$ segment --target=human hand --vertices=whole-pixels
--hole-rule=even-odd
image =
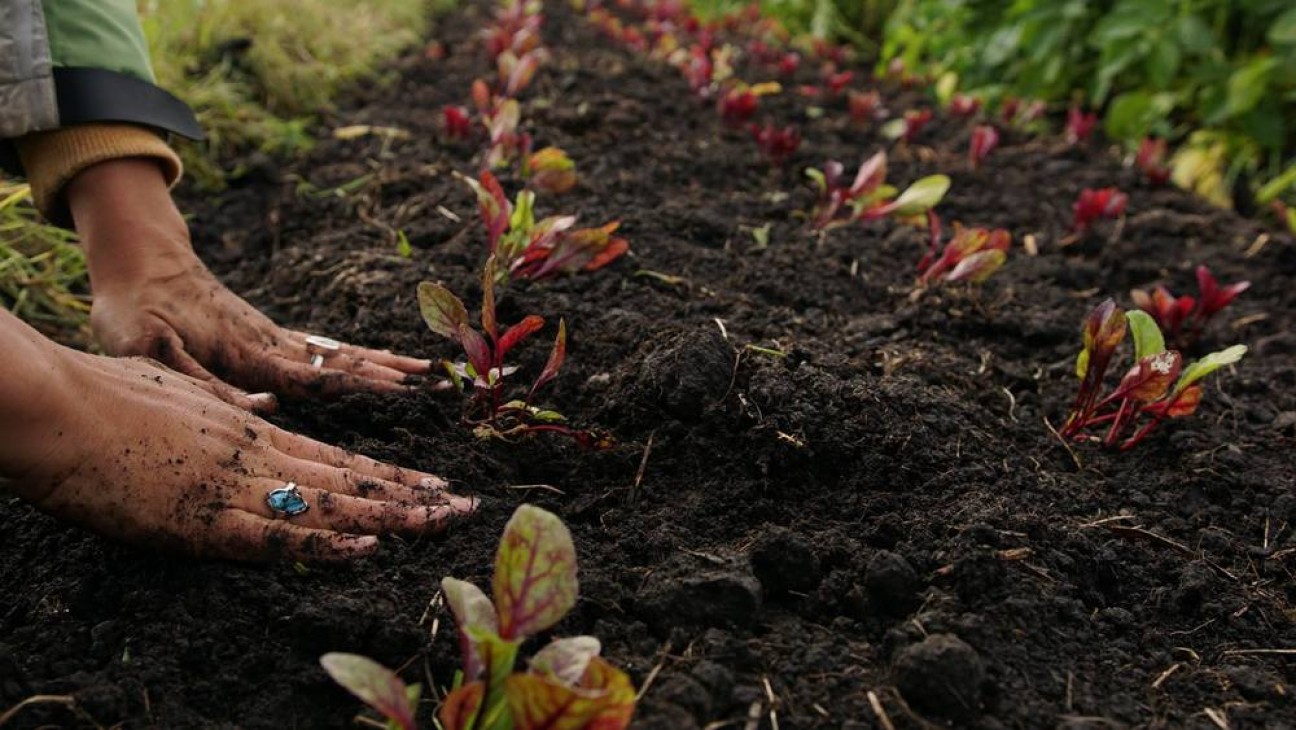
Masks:
[[[431,361],[343,344],[336,351],[309,346],[306,333],[282,328],[223,286],[206,268],[191,250],[187,226],[177,211],[157,165],[147,159],[121,159],[100,163],[78,174],[66,188],[68,203],[85,247],[94,297],[91,320],[97,338],[107,354],[149,356],[191,377],[215,383],[222,379],[243,388],[296,395],[332,395],[360,391],[402,391],[407,376],[429,372]],[[222,398],[244,406],[252,406],[241,393],[223,387]]]
[[[204,556],[262,561],[282,557],[311,562],[343,560],[375,552],[379,534],[393,533],[415,536],[441,531],[453,518],[473,512],[476,501],[449,494],[444,481],[430,474],[394,467],[282,430],[214,396],[211,384],[182,375],[141,358],[115,359],[63,351],[41,395],[38,418],[30,418],[0,450],[0,467],[15,479],[9,487],[47,513],[124,542]],[[293,517],[276,514],[267,501],[268,494],[293,482],[310,509]]]

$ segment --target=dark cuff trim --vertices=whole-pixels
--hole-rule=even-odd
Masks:
[[[174,133],[192,140],[202,140],[202,130],[189,107],[173,95],[153,84],[131,76],[103,69],[71,67],[60,67],[53,70],[61,127],[90,122],[116,122],[140,124],[165,132]]]
[[[166,133],[173,133],[192,140],[202,140],[202,129],[188,106],[170,93],[153,84],[129,75],[103,69],[80,67],[56,67],[53,71],[58,107],[60,127],[89,123],[115,122],[141,125]],[[0,139],[0,169],[21,175],[22,169],[12,142]]]

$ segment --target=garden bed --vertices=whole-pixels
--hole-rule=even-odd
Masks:
[[[938,117],[912,144],[891,149],[888,179],[905,183],[936,172],[953,178],[941,217],[1011,230],[1015,245],[1003,270],[978,289],[949,286],[911,297],[924,232],[884,220],[812,235],[802,215],[815,200],[801,169],[835,158],[851,166],[891,142],[849,123],[842,105],[806,122],[796,93],[762,99],[762,116],[801,123],[805,141],[784,170],[771,170],[745,133],[728,132],[673,69],[612,45],[562,3],[547,7],[546,42],[554,55],[522,102],[537,143],[559,145],[576,161],[581,181],[567,196],[541,199],[541,212],[578,212],[587,226],[619,218],[633,253],[596,273],[511,286],[499,305],[504,323],[534,312],[569,326],[568,364],[540,398],[580,425],[609,429],[618,445],[601,452],[542,435],[516,443],[478,440],[458,423],[459,397],[442,393],[285,403],[276,423],[372,456],[441,474],[483,500],[481,512],[440,539],[387,542],[380,556],[341,568],[259,567],[189,560],[123,547],[64,526],[12,500],[0,509],[0,709],[35,694],[75,694],[85,723],[155,726],[346,727],[360,705],[324,675],[317,658],[326,651],[362,652],[440,689],[453,678],[458,652],[448,614],[430,604],[445,574],[485,583],[499,530],[522,500],[560,514],[572,529],[581,563],[581,601],[557,632],[598,635],[607,657],[647,687],[634,727],[689,728],[725,720],[786,728],[919,727],[919,717],[973,727],[1283,726],[1296,716],[1296,582],[1296,338],[1294,242],[1172,189],[1153,189],[1103,149],[1010,132],[978,171],[967,167],[967,123]],[[440,280],[476,308],[485,242],[472,193],[451,171],[474,171],[474,145],[441,143],[442,105],[465,103],[470,81],[490,70],[473,35],[488,16],[480,7],[444,19],[436,33],[449,55],[416,53],[398,63],[393,86],[359,91],[330,126],[373,125],[404,130],[338,140],[325,129],[313,154],[288,168],[250,157],[248,175],[219,198],[184,193],[198,249],[231,288],[288,326],[431,358],[457,354],[421,322],[414,293],[419,280]],[[1240,365],[1213,375],[1198,414],[1169,424],[1129,453],[1060,442],[1044,421],[1060,426],[1073,397],[1082,318],[1100,299],[1159,282],[1185,290],[1202,262],[1224,281],[1253,281],[1190,356],[1241,341],[1252,348]],[[1111,186],[1130,193],[1127,215],[1067,247],[1072,205],[1081,189]],[[76,722],[64,708],[25,709],[14,725]],[[519,348],[519,366],[535,374],[548,354],[539,344]],[[897,112],[923,102],[916,93],[888,90],[885,105]],[[412,253],[399,255],[395,230],[403,231]],[[767,246],[751,232],[769,224]]]

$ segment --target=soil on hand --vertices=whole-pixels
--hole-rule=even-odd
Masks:
[[[891,146],[874,127],[851,126],[840,101],[812,120],[796,93],[762,99],[762,118],[800,124],[806,141],[784,169],[771,170],[746,134],[727,131],[673,69],[612,46],[560,3],[547,7],[546,40],[554,54],[523,101],[523,120],[539,145],[558,144],[575,159],[582,180],[567,196],[540,196],[540,214],[576,212],[587,226],[619,218],[633,253],[600,272],[507,287],[499,319],[544,315],[548,339],[565,317],[570,337],[565,370],[538,398],[580,426],[610,430],[618,445],[595,453],[559,437],[484,442],[460,425],[458,395],[349,396],[333,403],[286,402],[277,423],[375,457],[441,474],[483,501],[481,513],[438,538],[387,541],[380,556],[337,569],[202,562],[121,546],[65,526],[13,500],[0,507],[0,709],[35,694],[75,696],[78,714],[53,704],[24,710],[12,725],[348,727],[360,706],[318,668],[325,651],[362,652],[441,692],[458,666],[451,619],[431,602],[446,574],[487,585],[497,535],[518,502],[536,502],[569,522],[580,554],[581,602],[555,633],[599,636],[606,655],[646,688],[634,727],[676,729],[727,726],[798,728],[921,727],[926,722],[972,727],[1290,727],[1295,720],[1296,476],[1296,251],[1291,240],[1172,189],[1151,189],[1107,149],[1009,133],[978,171],[967,168],[967,124],[938,117],[912,145]],[[451,171],[475,172],[477,144],[442,141],[441,106],[465,103],[472,79],[492,73],[474,33],[487,16],[474,6],[437,24],[445,59],[417,53],[393,66],[393,83],[359,91],[321,130],[312,155],[286,168],[252,156],[241,179],[220,196],[183,192],[199,251],[230,287],[286,325],[358,343],[441,359],[458,353],[422,325],[414,297],[419,280],[441,280],[477,310],[486,242],[471,192]],[[1128,289],[1162,282],[1183,291],[1202,262],[1224,281],[1254,281],[1190,357],[1240,341],[1252,348],[1241,364],[1211,377],[1201,409],[1123,454],[1054,437],[1073,396],[1082,317],[1106,295],[1129,307]],[[1011,230],[1015,244],[1006,267],[981,288],[941,287],[911,297],[923,232],[885,221],[812,235],[802,214],[814,201],[801,169],[833,158],[851,166],[890,146],[889,180],[901,185],[939,171],[954,178],[941,217]],[[1128,215],[1063,248],[1080,189],[1110,186],[1130,193]],[[548,352],[540,337],[516,350],[523,375],[535,376]],[[330,130],[353,124],[402,130],[336,138]],[[895,115],[923,100],[892,90],[886,104]]]

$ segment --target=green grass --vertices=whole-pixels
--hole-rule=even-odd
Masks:
[[[227,167],[238,155],[256,150],[275,155],[292,155],[310,148],[309,126],[316,114],[328,108],[344,86],[374,74],[387,62],[423,38],[431,15],[454,1],[400,0],[264,0],[140,0],[139,7],[158,83],[191,105],[208,136],[204,143],[179,145],[190,182],[214,190],[240,170]],[[87,280],[84,260],[73,234],[41,224],[23,185],[0,180],[0,305],[63,341],[83,347],[89,343]]]

